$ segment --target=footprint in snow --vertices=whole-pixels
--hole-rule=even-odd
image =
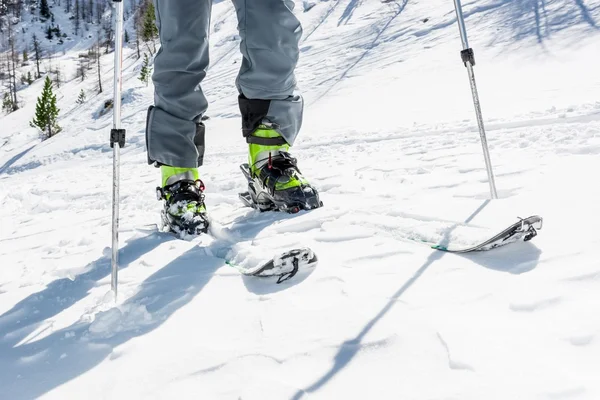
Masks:
[[[510,310],[517,312],[532,312],[545,309],[557,305],[561,301],[561,297],[553,297],[555,298],[550,298],[534,302],[528,303],[511,303],[509,306]]]
[[[590,334],[589,335],[585,335],[573,336],[569,338],[568,339],[568,340],[572,345],[577,346],[586,346],[590,344],[594,341],[596,335]]]

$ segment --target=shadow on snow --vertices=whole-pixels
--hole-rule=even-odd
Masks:
[[[333,365],[325,374],[309,386],[298,390],[291,399],[298,400],[305,395],[316,391],[324,386],[350,363],[362,348],[362,342],[364,338],[371,330],[393,307],[401,296],[416,283],[419,278],[437,261],[446,255],[452,256],[452,254],[438,251],[432,251],[426,260],[404,284],[394,293],[386,304],[364,327],[355,337],[346,341],[339,345],[339,349],[333,360]],[[501,254],[505,249],[501,248],[479,254],[472,254],[458,255],[474,261],[487,268],[510,273],[522,273],[534,269],[537,265],[541,251],[530,243],[516,243],[511,246],[510,253],[514,252],[516,246],[519,246],[518,257],[514,254],[508,260],[509,252]],[[491,202],[486,199],[463,223],[468,223],[486,207]],[[444,233],[447,238],[454,228],[450,228]]]
[[[55,280],[44,289],[25,298],[0,317],[0,385],[6,398],[17,399],[36,398],[92,369],[108,357],[116,347],[134,338],[147,334],[160,326],[175,312],[189,303],[215,275],[216,271],[224,265],[224,259],[208,254],[226,254],[236,240],[234,232],[244,232],[236,239],[249,240],[277,220],[295,217],[287,214],[267,214],[255,217],[252,211],[234,223],[224,238],[218,239],[209,245],[194,245],[184,253],[157,271],[142,282],[137,293],[123,303],[104,312],[113,314],[108,316],[109,326],[90,330],[93,322],[79,321],[66,328],[58,330],[39,340],[31,336],[42,323],[55,316],[89,295],[90,291],[111,274],[110,255],[106,255],[88,264],[85,271],[73,280],[66,278]],[[133,262],[167,241],[179,240],[169,234],[154,231],[149,234],[127,241],[120,251],[120,270],[125,269]],[[262,292],[269,291],[264,285],[253,288]],[[280,290],[296,285],[299,281],[284,285]],[[143,307],[142,315],[135,312]],[[141,316],[145,317],[140,320],[135,318]]]

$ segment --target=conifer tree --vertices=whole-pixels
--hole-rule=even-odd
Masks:
[[[49,9],[48,2],[47,0],[40,0],[40,16],[43,18],[47,19],[51,17],[51,14]]]
[[[82,88],[78,97],[77,102],[78,104],[82,104],[86,102],[86,97],[85,93],[83,89]]]
[[[7,111],[8,113],[12,112],[13,106],[13,102],[11,94],[5,91],[2,102],[2,107],[3,111]]]
[[[147,53],[144,53],[144,59],[140,74],[139,80],[146,84],[147,87],[151,73],[151,69],[149,59]]]
[[[33,127],[37,127],[44,132],[45,139],[52,137],[61,131],[61,129],[57,122],[58,115],[60,110],[57,108],[56,97],[52,90],[52,83],[48,75],[45,80],[43,90],[41,95],[37,101],[35,115],[30,124]]]
[[[158,29],[155,22],[155,9],[153,3],[154,2],[150,2],[146,10],[144,17],[142,29],[142,39],[146,44],[152,56],[156,51],[155,40],[159,34]],[[152,43],[152,50],[150,47],[149,43]]]

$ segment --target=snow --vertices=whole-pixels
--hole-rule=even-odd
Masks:
[[[500,200],[491,200],[466,70],[459,59],[461,46],[452,1],[297,1],[296,13],[304,25],[298,80],[307,102],[302,133],[293,151],[303,172],[320,191],[325,207],[295,215],[257,212],[244,207],[237,196],[246,186],[238,165],[246,160],[233,81],[240,65],[235,13],[229,2],[214,2],[212,23],[211,66],[204,87],[209,99],[206,165],[199,171],[205,184],[213,236],[180,241],[155,229],[161,204],[154,199],[160,173],[146,164],[144,126],[153,91],[137,79],[141,63],[132,47],[124,50],[123,119],[128,145],[122,149],[119,294],[115,305],[110,289],[112,152],[107,142],[113,115],[99,112],[112,92],[112,53],[102,57],[104,94],[94,95],[94,78],[83,82],[72,78],[58,89],[62,133],[42,143],[29,123],[42,82],[19,92],[25,107],[2,118],[0,137],[0,399],[118,398],[287,399],[600,399],[600,290],[599,226],[600,84],[600,0],[549,0],[539,1],[481,0],[464,4],[467,29],[477,62],[475,69]],[[304,277],[279,284],[240,276],[223,258],[249,264],[294,247],[310,246],[319,256],[319,265]],[[544,227],[533,240],[482,253],[455,256],[430,250],[421,240],[467,244],[535,213],[544,217]],[[74,71],[77,54],[92,42],[74,41],[55,61]],[[83,87],[89,100],[80,106],[75,101]]]

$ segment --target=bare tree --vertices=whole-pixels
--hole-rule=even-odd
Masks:
[[[93,23],[94,7],[94,5],[93,0],[89,0],[88,9],[88,18],[87,20],[89,24]]]
[[[100,46],[101,48],[100,37],[100,31],[98,31],[97,39],[95,48],[98,78],[98,93],[102,93],[103,92],[101,76],[101,61],[100,57],[101,51]]]
[[[33,39],[34,57],[36,62],[36,66],[37,72],[36,79],[38,79],[41,77],[40,70],[40,61],[42,57],[41,45],[35,34],[33,35]]]
[[[14,2],[13,0],[14,8],[14,16],[20,19],[23,5],[23,1],[21,0],[15,0]]]
[[[74,13],[75,11],[74,21],[75,35],[79,35],[80,25],[81,20],[80,19],[80,4],[79,0],[75,0],[75,4]]]
[[[138,8],[136,3],[135,0],[132,0],[133,4],[134,5],[131,6],[135,8],[134,15],[134,26],[135,30],[137,59],[140,59],[141,57],[140,41],[141,29],[140,19],[141,13],[141,8]]]
[[[1,58],[2,62],[1,66],[2,70],[1,77],[4,88],[6,89],[3,94],[2,101],[2,110],[8,112],[8,113],[12,112],[13,108],[12,83],[10,71],[10,57],[8,52]]]
[[[110,48],[113,38],[113,26],[112,22],[109,21],[105,24],[104,29],[106,33],[106,48],[105,53],[108,54],[110,50]]]
[[[79,55],[78,66],[76,76],[77,77],[81,78],[82,83],[87,77],[89,66],[89,58],[87,54],[81,54]]]
[[[55,75],[54,83],[56,84],[57,88],[60,88],[62,81],[62,72],[61,68],[60,63],[59,63],[54,71]]]
[[[101,24],[101,20],[104,9],[105,3],[104,5],[104,0],[98,0],[96,4],[97,8],[96,10],[97,24]]]
[[[15,38],[12,24],[9,20],[8,27],[8,36],[9,52],[7,56],[8,57],[9,83],[9,87],[10,95],[12,103],[11,111],[15,111],[19,109],[18,104],[17,94],[16,71],[16,65],[18,62],[18,54],[15,49],[15,44],[16,38]]]
[[[45,69],[45,70],[47,73],[51,73],[53,71],[54,49],[55,49],[53,45],[50,50],[47,53],[47,57],[48,63]]]
[[[141,57],[140,44],[139,35],[140,37],[139,30],[138,28],[136,31],[136,44],[137,58],[140,59]]]

